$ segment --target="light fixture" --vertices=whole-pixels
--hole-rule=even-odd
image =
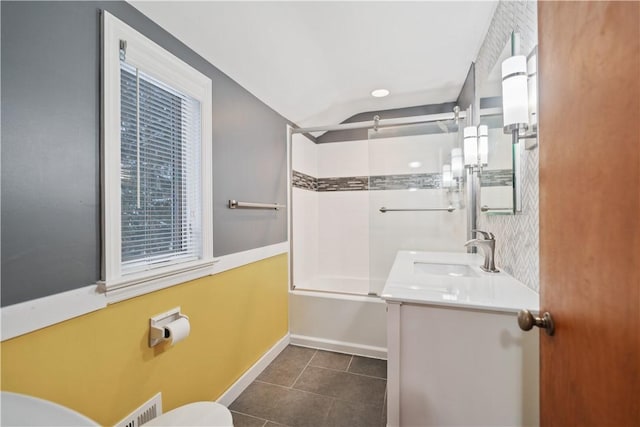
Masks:
[[[390,94],[389,90],[381,88],[380,89],[376,89],[371,92],[371,96],[378,98],[385,97],[389,95]]]
[[[408,164],[408,166],[411,168],[418,168],[422,166],[422,163],[418,161],[413,161]]]
[[[442,167],[442,188],[450,188],[452,185],[452,176],[451,165],[445,163]]]
[[[519,34],[514,32],[511,36],[511,52],[512,56],[504,60],[502,64],[502,88],[504,133],[512,133],[512,141],[515,145],[522,139],[532,139],[536,141],[524,143],[526,149],[534,149],[537,145],[537,47],[526,57],[518,54],[520,43]]]
[[[527,64],[526,57],[522,55],[508,57],[502,64],[502,84],[503,112],[504,130],[506,134],[513,131],[527,130],[529,119],[528,101]]]
[[[484,125],[480,125],[479,127],[471,126],[465,127],[463,132],[464,140],[464,166],[473,169],[477,167],[487,166],[488,162],[488,126]]]
[[[464,128],[463,134],[464,136],[464,165],[470,167],[477,165],[478,161],[478,129],[474,126],[469,126]]]
[[[528,57],[527,64],[528,90],[529,112],[529,120],[530,126],[534,131],[537,127],[537,49]]]
[[[488,165],[488,125],[480,125],[478,128],[478,135],[479,133],[478,142],[478,147],[479,163],[482,167]]]
[[[462,173],[464,168],[463,165],[463,160],[462,149],[458,148],[454,148],[451,152],[451,164],[452,176],[458,178],[462,177]]]

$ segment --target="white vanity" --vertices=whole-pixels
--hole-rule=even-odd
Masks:
[[[516,313],[521,309],[539,312],[539,295],[504,272],[488,273],[480,270],[484,258],[478,254],[399,251],[381,296],[387,302],[388,346],[388,427],[415,426],[477,425],[506,426],[538,425],[538,377],[539,373],[538,334],[519,330]]]

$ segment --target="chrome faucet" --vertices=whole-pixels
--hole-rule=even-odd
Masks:
[[[480,268],[484,271],[494,273],[500,272],[495,266],[494,258],[495,250],[495,237],[492,233],[479,230],[472,230],[472,232],[482,234],[483,239],[474,239],[470,240],[465,243],[464,247],[474,246],[482,248],[485,257],[484,263]]]

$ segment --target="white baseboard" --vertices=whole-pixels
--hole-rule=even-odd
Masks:
[[[352,354],[368,357],[382,359],[387,359],[387,349],[382,347],[371,346],[326,339],[315,337],[291,334],[290,337],[290,343],[293,345],[343,353]]]
[[[281,339],[270,349],[250,368],[230,387],[217,399],[217,402],[227,407],[255,380],[258,376],[290,343],[290,337],[288,333]]]

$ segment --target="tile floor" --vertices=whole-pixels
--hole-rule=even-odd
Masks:
[[[386,361],[289,345],[229,407],[232,412],[235,427],[273,427],[278,426],[303,427],[381,427],[386,425]]]

